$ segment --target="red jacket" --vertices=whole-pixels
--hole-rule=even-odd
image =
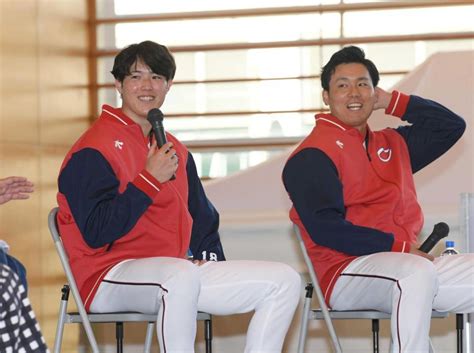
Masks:
[[[307,138],[298,146],[289,159],[302,150],[315,147],[325,153],[335,165],[342,185],[345,210],[345,219],[355,225],[364,227],[373,228],[386,233],[392,233],[395,239],[391,251],[408,252],[411,244],[415,243],[423,224],[423,215],[417,199],[407,145],[402,136],[393,129],[386,129],[375,132],[368,130],[369,152],[364,149],[364,138],[357,129],[346,125],[335,117],[328,114],[316,115],[316,126]],[[307,249],[320,282],[325,297],[328,303],[335,282],[342,271],[355,257],[315,243],[306,230],[295,208],[291,207],[290,218],[300,229]],[[399,117],[404,114],[408,101],[408,96],[402,95],[396,107],[389,107],[388,111]],[[379,157],[369,161],[368,154]]]
[[[120,193],[131,187],[137,188],[147,195],[153,201],[129,232],[112,243],[98,248],[91,248],[85,241],[75,221],[66,197],[59,191],[57,198],[59,206],[58,223],[63,242],[69,257],[72,270],[87,310],[100,282],[110,268],[126,259],[141,258],[158,256],[185,257],[190,244],[190,238],[193,221],[188,210],[188,187],[186,167],[188,153],[185,147],[171,135],[167,134],[167,139],[173,143],[180,161],[175,181],[160,184],[145,168],[149,140],[143,136],[142,128],[119,110],[105,105],[102,114],[89,130],[76,142],[66,156],[61,168],[62,172],[75,152],[87,149],[96,150],[106,159],[120,183],[119,188]],[[109,251],[112,245],[114,251]]]

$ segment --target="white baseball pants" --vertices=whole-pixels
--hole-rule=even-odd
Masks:
[[[413,254],[383,252],[360,257],[353,261],[343,272],[337,281],[330,299],[330,304],[333,309],[340,310],[357,310],[372,309],[393,314],[391,317],[392,353],[429,353],[429,333],[432,309],[445,312],[466,313],[474,313],[474,254],[451,255],[437,258],[432,262],[422,257]]]
[[[200,266],[184,259],[164,257],[156,257],[123,261],[111,269],[102,282],[90,308],[91,312],[132,311],[158,314],[157,329],[160,351],[164,353],[193,353],[196,330],[196,320],[197,310],[216,315],[225,315],[255,311],[248,328],[245,353],[279,353],[300,297],[301,285],[301,277],[290,267],[281,263],[254,261],[238,261],[208,262]]]

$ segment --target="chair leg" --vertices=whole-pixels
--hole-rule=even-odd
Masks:
[[[62,340],[65,322],[65,316],[67,312],[67,308],[69,295],[70,290],[68,285],[64,285],[60,292],[62,292],[60,305],[58,319],[54,344],[53,353],[60,353],[61,351]]]
[[[379,353],[379,320],[377,319],[373,319],[372,322],[373,343],[373,352],[375,353]]]
[[[300,332],[299,336],[298,343],[297,353],[303,353],[305,346],[308,327],[309,313],[311,309],[311,303],[313,292],[313,286],[309,282],[305,288],[306,292],[305,296],[302,316],[300,328]]]
[[[117,353],[123,353],[123,322],[116,322],[116,335],[117,349]]]
[[[210,320],[205,320],[204,325],[205,323],[205,337],[206,349],[206,353],[212,353],[212,320],[208,319]]]
[[[148,322],[147,327],[145,342],[144,353],[150,353],[151,351],[151,346],[153,337],[154,327],[154,322]]]
[[[464,320],[464,314],[456,314],[456,320],[457,340],[457,353],[463,353],[463,340]]]

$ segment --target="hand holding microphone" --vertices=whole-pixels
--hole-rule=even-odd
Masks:
[[[174,180],[176,177],[174,173],[176,171],[178,164],[178,158],[175,151],[172,147],[172,143],[168,143],[163,125],[163,114],[159,109],[155,108],[149,111],[147,115],[147,119],[150,123],[155,137],[155,142],[152,147],[156,145],[159,149],[151,148],[148,156],[147,169],[156,169],[156,173],[161,176],[156,178],[161,182],[164,182],[170,180]],[[171,168],[171,177],[169,174]],[[153,164],[150,167],[149,164]]]
[[[419,249],[413,248],[410,251],[410,253],[427,258],[428,260],[433,261],[434,257],[428,253],[432,250],[432,249],[440,240],[448,235],[449,231],[449,227],[446,223],[442,222],[435,225],[432,232],[422,244]]]
[[[419,249],[421,251],[427,253],[429,253],[433,248],[441,239],[446,237],[449,233],[449,227],[446,223],[442,222],[440,222],[435,225],[432,232],[428,237],[422,244]]]

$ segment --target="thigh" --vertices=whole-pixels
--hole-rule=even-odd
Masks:
[[[474,312],[474,254],[459,254],[440,257],[435,259],[435,265],[439,280],[439,290],[434,300],[434,308],[441,311],[460,312]]]
[[[184,259],[164,257],[136,259],[123,261],[112,268],[103,279],[95,296],[90,308],[91,312],[135,311],[146,313],[157,313],[161,302],[157,298],[171,290],[177,285],[185,286],[188,282],[184,275],[181,281],[179,273],[190,273],[192,278],[194,272],[197,279],[196,266]],[[178,278],[175,282],[174,278]]]
[[[289,296],[298,296],[301,281],[299,275],[288,265],[281,263],[262,261],[224,261],[220,262],[209,262],[199,267],[201,290],[198,302],[198,309],[214,314],[223,315],[248,312],[254,310],[269,296],[278,291],[288,291]]]
[[[360,257],[354,260],[342,273],[338,279],[333,290],[330,300],[330,306],[337,310],[362,310],[371,309],[386,312],[391,312],[392,306],[393,290],[400,290],[400,282],[414,277],[410,282],[416,282],[416,275],[423,277],[423,273],[428,273],[427,277],[433,277],[435,272],[433,264],[428,260],[416,255],[400,253],[383,252]]]

